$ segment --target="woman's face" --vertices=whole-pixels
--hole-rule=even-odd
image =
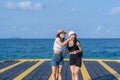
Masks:
[[[63,38],[61,39],[65,38],[65,33],[60,33],[60,38]]]
[[[69,37],[72,37],[74,40],[76,38],[75,34],[73,34]]]

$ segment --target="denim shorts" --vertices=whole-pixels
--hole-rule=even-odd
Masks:
[[[51,60],[51,66],[57,66],[65,64],[64,63],[62,54],[58,54],[54,53]]]

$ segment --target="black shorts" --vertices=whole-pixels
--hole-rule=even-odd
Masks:
[[[70,65],[74,65],[78,67],[81,67],[82,63],[82,59],[79,53],[77,54],[70,54]]]

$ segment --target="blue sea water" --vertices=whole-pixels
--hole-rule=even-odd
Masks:
[[[17,59],[36,59],[47,58],[51,58],[51,57],[53,53],[53,47],[54,39],[0,39],[0,61],[5,60],[14,59],[12,60]],[[80,41],[83,48],[83,58],[92,58],[113,59],[120,59],[120,39],[79,39],[79,41]],[[66,56],[69,57],[69,56],[70,55]]]

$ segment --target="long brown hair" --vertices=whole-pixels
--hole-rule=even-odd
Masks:
[[[57,36],[56,34],[56,37],[60,38],[60,39],[62,43],[65,39],[64,37],[63,40],[60,36],[61,33],[60,32]]]

